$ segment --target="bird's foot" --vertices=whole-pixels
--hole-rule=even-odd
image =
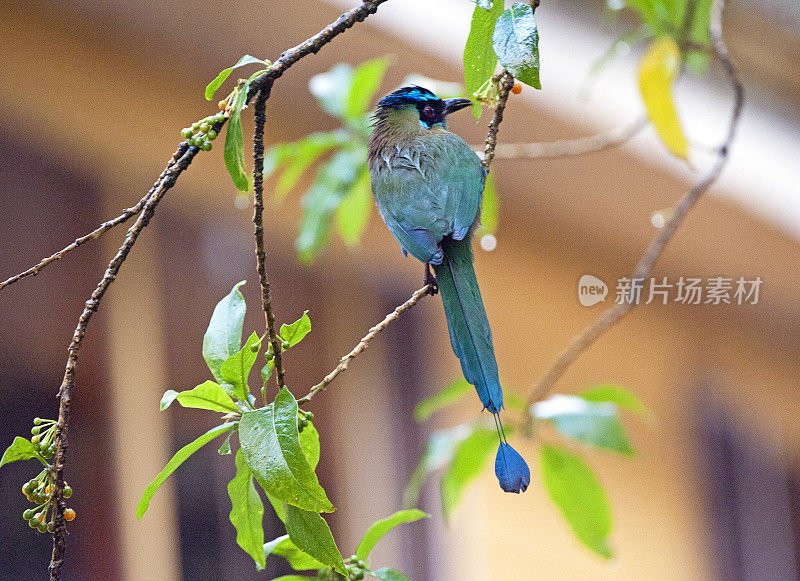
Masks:
[[[436,295],[438,292],[438,285],[435,277],[433,273],[431,272],[429,263],[426,263],[424,276],[423,280],[423,284],[430,287],[427,293],[431,295]]]

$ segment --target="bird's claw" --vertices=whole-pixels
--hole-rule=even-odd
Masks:
[[[430,263],[426,264],[425,273],[423,280],[423,284],[430,287],[427,293],[431,295],[436,295],[438,292],[438,285],[436,279],[434,275],[430,269]]]

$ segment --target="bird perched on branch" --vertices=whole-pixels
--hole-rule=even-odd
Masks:
[[[446,116],[471,104],[469,99],[441,99],[424,87],[408,86],[397,90],[383,98],[378,104],[369,145],[369,166],[372,190],[382,218],[406,255],[410,254],[425,264],[426,282],[437,286],[442,298],[453,350],[460,361],[464,376],[475,388],[484,407],[494,416],[500,440],[495,466],[496,474],[504,491],[518,493],[527,489],[531,473],[524,459],[506,442],[499,416],[503,401],[489,323],[484,308],[473,266],[472,235],[479,222],[480,208],[486,174],[480,160],[464,140],[447,130]],[[435,270],[435,280],[430,273],[430,265]]]

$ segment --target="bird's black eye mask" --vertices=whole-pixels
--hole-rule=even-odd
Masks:
[[[420,125],[428,129],[437,124],[443,124],[446,116],[444,102],[440,100],[429,100],[416,103],[420,119]]]

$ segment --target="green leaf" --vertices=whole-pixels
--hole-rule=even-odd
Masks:
[[[486,10],[479,5],[474,8],[469,35],[464,49],[463,58],[466,92],[468,97],[473,98],[475,93],[491,78],[497,65],[497,59],[492,44],[492,39],[496,21],[503,12],[504,1],[496,1],[490,10]],[[473,114],[477,119],[481,114],[481,108],[479,103],[473,101]]]
[[[306,581],[310,579],[313,580],[318,578],[316,577],[312,577],[297,575],[293,575],[284,575],[277,578],[273,579],[273,581]]]
[[[315,470],[319,462],[321,446],[320,445],[319,434],[313,424],[309,421],[308,425],[299,434],[299,439],[301,448],[312,470]]]
[[[283,557],[287,560],[291,567],[296,570],[323,569],[326,565],[318,560],[297,548],[287,534],[263,545],[263,552],[268,556],[272,554]]]
[[[144,515],[154,494],[163,483],[183,462],[204,445],[213,439],[234,428],[238,422],[229,422],[213,428],[176,452],[152,483],[147,486],[137,507],[136,512],[137,519],[141,519]]]
[[[240,421],[239,438],[247,461],[258,481],[268,494],[297,507],[316,512],[332,512],[334,508],[321,486],[300,445],[297,423],[297,402],[285,386],[278,394],[274,403],[258,410],[244,412]]]
[[[327,72],[312,77],[309,82],[310,91],[317,99],[322,109],[331,114],[343,118],[347,107],[347,101],[353,82],[354,70],[349,64],[340,63]]]
[[[472,2],[476,4],[480,7],[486,10],[490,10],[491,9],[493,4],[491,0],[469,0]]]
[[[335,219],[342,238],[347,245],[354,246],[358,244],[367,225],[373,203],[371,192],[370,176],[367,165],[363,164],[358,175],[344,195],[335,212]]]
[[[442,390],[431,396],[421,401],[415,406],[413,414],[415,421],[420,422],[427,420],[432,414],[444,408],[453,404],[462,398],[466,394],[472,391],[473,388],[463,377],[456,380]]]
[[[530,5],[516,2],[497,19],[492,40],[494,49],[501,65],[507,69],[516,79],[537,89],[541,89],[539,74],[539,54],[538,45],[539,37],[533,10]]]
[[[274,496],[265,491],[267,497],[274,509],[276,516],[285,524],[286,520],[286,516],[287,508],[288,504]]]
[[[292,189],[305,171],[318,159],[324,154],[334,148],[343,144],[346,140],[341,131],[313,133],[292,144],[282,144],[288,147],[284,150],[276,149],[276,164],[280,161],[286,164],[286,168],[279,177],[275,187],[275,197],[281,201]]]
[[[653,42],[641,59],[639,67],[639,82],[641,94],[649,117],[660,138],[673,154],[684,160],[688,158],[688,142],[683,132],[674,103],[671,86],[680,69],[680,49],[675,41],[669,37],[662,37]]]
[[[597,402],[613,402],[620,408],[629,410],[640,415],[644,415],[648,413],[648,409],[633,393],[618,385],[614,384],[599,384],[580,392],[578,396],[588,401]]]
[[[326,243],[329,237],[334,212],[360,172],[365,162],[367,153],[365,147],[359,145],[337,151],[331,159],[322,166],[315,181],[302,198],[302,214],[296,245],[299,259],[306,263],[310,262]]]
[[[270,62],[248,55],[244,55],[236,64],[221,71],[214,80],[213,80],[205,87],[205,98],[210,101],[211,101],[215,92],[225,81],[234,69],[245,65],[258,63],[266,66],[270,66]]]
[[[241,281],[235,285],[229,294],[216,305],[203,340],[203,356],[212,374],[217,380],[221,381],[219,370],[222,363],[232,355],[239,351],[241,344],[242,330],[246,307],[244,298],[239,289],[246,281]]]
[[[5,451],[0,461],[0,467],[6,464],[22,460],[31,459],[37,457],[37,450],[30,441],[23,437],[17,436],[9,447]]]
[[[493,173],[487,175],[484,187],[482,202],[481,206],[480,231],[479,235],[490,234],[494,234],[497,228],[499,219],[499,202],[494,182]]]
[[[246,192],[249,190],[249,183],[244,156],[244,148],[243,133],[240,115],[245,103],[250,83],[246,82],[239,89],[233,106],[230,110],[230,117],[228,122],[224,150],[224,159],[226,167],[238,191]]]
[[[369,574],[374,577],[383,581],[411,581],[410,579],[400,572],[396,570],[384,567],[377,570],[371,571]]]
[[[371,101],[379,87],[389,63],[389,58],[382,57],[367,61],[356,67],[353,72],[350,89],[346,99],[344,114],[345,118],[354,119],[359,118],[365,114]]]
[[[182,407],[191,408],[204,409],[219,412],[240,412],[234,402],[221,385],[209,380],[192,389],[180,392],[169,390],[164,393],[160,405],[160,410],[162,411],[168,408],[173,401],[177,400]]]
[[[231,434],[228,434],[223,443],[218,450],[218,455],[227,455],[231,454],[231,450],[230,443]]]
[[[562,513],[581,542],[605,558],[611,558],[612,554],[608,540],[612,527],[611,511],[608,499],[601,485],[593,472],[580,457],[559,447],[543,444],[541,452],[541,466],[543,482],[550,497]]]
[[[234,354],[227,358],[220,366],[219,371],[223,387],[227,389],[231,396],[239,400],[247,402],[249,393],[248,380],[249,375],[257,357],[260,349],[260,340],[257,333],[253,332],[246,342],[244,346]]]
[[[429,474],[447,465],[452,459],[458,443],[468,437],[473,431],[472,425],[465,423],[443,430],[437,431],[431,434],[418,464],[411,477],[404,493],[403,504],[404,508],[410,508],[416,505],[423,485]]]
[[[329,527],[325,520],[316,512],[310,512],[296,507],[290,504],[287,509],[286,529],[289,537],[297,548],[321,562],[334,568],[338,573],[347,576],[347,574],[342,556],[334,540]]]
[[[280,336],[282,340],[289,343],[289,348],[293,347],[301,341],[311,330],[311,322],[308,316],[308,310],[305,310],[301,318],[290,324],[283,324],[280,329]]]
[[[263,521],[264,506],[253,482],[253,475],[245,460],[241,448],[235,455],[236,476],[228,483],[227,488],[232,507],[229,517],[237,532],[237,544],[254,559],[258,570],[262,570],[266,565],[265,561]]]
[[[634,455],[634,450],[627,437],[618,416],[616,404],[609,402],[590,402],[578,396],[555,394],[546,400],[534,404],[533,411],[535,417],[551,421],[556,429],[565,436],[588,445],[617,452],[629,456]]]
[[[263,366],[261,371],[261,375],[263,382],[264,387],[266,388],[267,383],[269,379],[274,368],[274,359],[268,360],[267,364]]]
[[[355,553],[359,559],[363,560],[367,559],[370,553],[379,540],[391,530],[400,524],[417,521],[423,518],[427,518],[431,516],[417,509],[411,509],[409,510],[401,510],[386,518],[375,522],[364,535],[359,543]]]
[[[450,518],[469,484],[478,477],[485,467],[488,460],[497,449],[498,437],[495,431],[479,428],[457,444],[452,461],[443,474],[440,485],[440,493],[443,513],[446,519]]]

